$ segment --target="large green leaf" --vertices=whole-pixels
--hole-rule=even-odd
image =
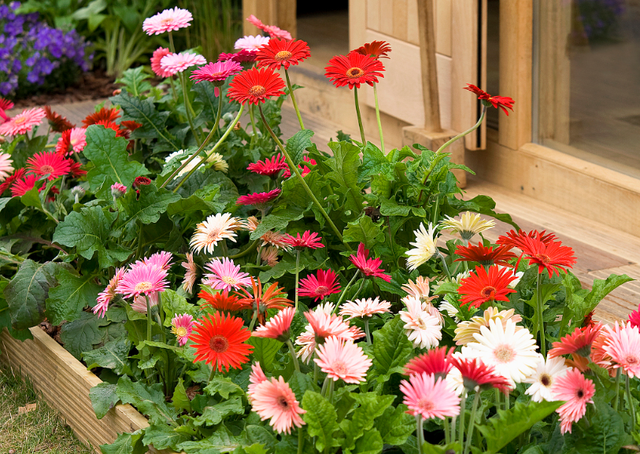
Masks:
[[[230,379],[226,377],[220,376],[215,376],[209,381],[207,385],[204,389],[205,393],[211,396],[218,394],[224,399],[228,399],[230,395],[238,394],[239,395],[244,395],[244,390]]]
[[[383,441],[381,435],[377,429],[371,429],[366,432],[361,438],[359,438],[356,444],[354,452],[360,454],[377,454],[382,452],[383,446]]]
[[[143,441],[144,445],[148,446],[148,445],[152,444],[154,448],[160,450],[169,448],[176,449],[178,444],[190,440],[191,436],[177,432],[171,427],[165,424],[158,424],[148,427],[145,431]]]
[[[179,201],[182,197],[163,188],[157,190],[156,185],[152,184],[140,187],[138,195],[135,191],[129,191],[121,200],[127,224],[132,225],[138,222],[145,224],[149,224],[157,222],[160,218],[161,214],[167,211],[168,206],[172,203]]]
[[[378,381],[387,381],[393,373],[402,373],[403,368],[406,363],[409,356],[413,350],[413,345],[408,339],[404,331],[404,324],[397,314],[393,319],[387,322],[381,329],[374,332],[373,353],[374,355],[373,364],[376,371],[380,376]]]
[[[230,399],[222,401],[215,405],[205,407],[200,415],[194,419],[194,424],[197,426],[201,426],[205,424],[210,425],[216,425],[221,423],[227,416],[235,414],[244,414],[244,407],[240,397],[234,397]]]
[[[335,447],[341,445],[340,436],[340,429],[337,422],[337,414],[334,406],[319,393],[307,390],[302,401],[302,407],[307,412],[302,416],[308,427],[308,433],[310,437],[315,437],[315,446],[318,451],[322,452],[327,447]]]
[[[407,408],[404,404],[395,408],[391,407],[386,408],[384,414],[376,421],[376,427],[379,431],[385,444],[392,445],[401,445],[405,443],[410,435],[414,432],[416,427],[415,418],[406,413]]]
[[[305,149],[306,149],[312,146],[311,138],[314,134],[314,132],[308,129],[304,129],[299,131],[287,140],[285,147],[291,158],[296,165],[300,164],[302,162]]]
[[[592,290],[584,297],[584,305],[580,308],[581,312],[574,314],[582,319],[597,306],[600,301],[608,295],[608,294],[619,286],[634,279],[625,274],[621,275],[611,274],[606,280],[596,279],[593,282]]]
[[[351,397],[356,401],[359,405],[350,419],[345,419],[341,421],[340,426],[346,437],[343,447],[349,450],[354,448],[358,439],[367,433],[370,432],[376,418],[382,415],[385,410],[392,404],[395,396],[381,396],[376,393],[370,392],[368,393],[353,393]],[[382,444],[382,438],[379,443]]]
[[[192,411],[191,405],[191,401],[187,395],[185,386],[184,385],[184,381],[182,377],[180,377],[174,391],[172,398],[172,403],[177,412],[183,410],[188,412]]]
[[[340,192],[344,198],[344,203],[345,217],[350,218],[357,217],[362,210],[363,206],[364,198],[361,192],[362,188],[358,184],[358,172],[360,164],[359,147],[347,142],[330,142],[329,145],[333,152],[334,156],[324,162],[333,170],[324,176],[338,185],[335,192]]]
[[[618,412],[613,409],[608,402],[596,399],[595,403],[596,407],[595,415],[589,419],[589,428],[579,423],[573,425],[571,433],[566,433],[564,437],[565,441],[565,448],[564,452],[568,454],[614,454],[620,452],[621,447],[626,444],[633,444],[633,440],[630,435],[626,433],[624,421]]]
[[[100,367],[114,370],[119,375],[126,373],[131,373],[127,360],[132,346],[130,341],[126,339],[120,338],[108,342],[100,348],[84,352],[82,356],[86,364],[88,369],[92,369],[96,367]]]
[[[83,151],[84,156],[93,163],[94,167],[90,169],[86,177],[90,187],[100,198],[111,199],[110,186],[116,182],[130,187],[136,177],[148,174],[148,170],[139,162],[129,160],[129,155],[126,150],[127,140],[123,138],[116,138],[116,133],[112,129],[97,125],[90,125],[86,131],[87,144]]]
[[[264,370],[271,371],[274,359],[278,351],[279,351],[283,344],[277,340],[268,338],[256,337],[250,337],[247,341],[247,343],[254,346],[254,350],[252,356],[255,361],[259,362]]]
[[[162,390],[162,385],[158,383],[151,386],[146,385],[140,382],[132,382],[128,376],[121,376],[118,382],[116,391],[118,396],[123,403],[134,405],[139,411],[148,416],[151,424],[164,424],[175,419],[176,413],[174,409],[169,407],[166,402]]]
[[[100,343],[102,338],[99,328],[101,320],[92,313],[83,312],[79,318],[69,323],[64,324],[61,329],[60,336],[65,348],[77,358],[80,359],[82,353],[93,349],[93,345]]]
[[[89,395],[92,405],[97,418],[102,419],[110,409],[114,407],[119,400],[119,398],[116,393],[116,385],[105,382],[103,382],[91,388]]]
[[[94,306],[98,295],[103,289],[102,285],[97,285],[95,275],[89,274],[82,276],[76,273],[75,270],[64,267],[58,267],[56,271],[56,276],[58,285],[50,289],[48,298],[45,303],[47,307],[46,312],[47,317],[52,324],[58,325],[65,321],[72,321],[78,318],[81,314],[84,306]]]
[[[123,84],[127,91],[134,96],[139,96],[143,93],[148,91],[152,88],[151,84],[147,81],[151,76],[146,73],[144,66],[138,66],[140,67],[127,69],[123,74],[124,75],[115,82]]]
[[[392,177],[393,175],[394,164],[388,161],[388,156],[383,155],[385,154],[374,145],[368,142],[363,151],[363,162],[360,171],[360,182],[364,181],[368,177],[376,175],[380,175],[384,177]]]
[[[100,447],[102,454],[142,454],[147,451],[142,444],[142,435],[139,430],[133,433],[121,433],[114,442],[115,443],[100,445]]]
[[[187,452],[190,454],[206,454],[229,453],[242,446],[243,442],[242,438],[234,436],[224,427],[222,427],[209,437],[198,441],[186,441],[177,446],[178,450]]]
[[[296,221],[302,219],[303,215],[303,210],[295,207],[291,207],[286,209],[277,211],[266,216],[251,235],[251,239],[258,239],[267,232],[271,230],[276,231],[286,231],[287,227],[290,222]]]
[[[24,329],[37,325],[44,319],[45,309],[45,302],[48,296],[50,288],[55,285],[55,274],[56,264],[52,262],[39,263],[31,260],[25,260],[8,285],[4,288],[3,295],[6,300],[11,318],[12,327],[17,330]]]
[[[364,243],[366,249],[372,249],[375,245],[384,241],[384,233],[381,229],[379,224],[375,224],[369,216],[363,215],[359,219],[349,222],[343,233],[343,238],[345,242]]]

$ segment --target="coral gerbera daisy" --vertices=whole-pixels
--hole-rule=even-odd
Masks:
[[[185,254],[187,261],[180,264],[186,270],[182,286],[185,291],[191,294],[196,280],[197,274],[197,267],[193,259],[193,254],[189,253]]]
[[[161,63],[162,58],[173,53],[167,48],[160,47],[155,50],[150,60],[151,66],[152,71],[159,77],[166,78],[172,76],[174,72],[166,70],[162,68]]]
[[[556,379],[563,375],[568,369],[565,364],[564,358],[547,358],[546,360],[540,355],[535,372],[524,380],[525,383],[529,383],[532,385],[526,390],[526,394],[531,396],[531,400],[535,402],[550,401],[556,400],[551,391]]]
[[[250,306],[243,303],[239,303],[239,298],[234,295],[229,295],[229,292],[226,290],[212,294],[203,290],[199,292],[198,297],[204,300],[203,306],[211,307],[219,311],[229,311],[233,312],[250,308]]]
[[[234,49],[247,51],[255,53],[263,46],[269,42],[270,38],[259,35],[249,35],[238,39],[234,45]]]
[[[253,391],[257,385],[267,380],[267,378],[259,362],[255,362],[251,367],[251,372],[249,377],[248,394],[251,403]]]
[[[418,275],[414,283],[411,279],[407,280],[407,283],[402,286],[402,290],[404,290],[408,295],[412,297],[417,298],[424,302],[429,302],[437,297],[434,296],[430,296],[430,283],[429,279]]]
[[[100,318],[104,317],[111,301],[116,295],[117,291],[116,291],[120,281],[125,273],[125,267],[121,267],[116,269],[114,276],[110,280],[106,288],[98,295],[96,304],[92,310],[94,314],[98,314]]]
[[[264,322],[266,313],[268,309],[282,310],[286,307],[292,306],[292,301],[286,298],[286,293],[284,293],[284,289],[279,287],[277,282],[273,283],[263,291],[262,283],[259,278],[256,282],[251,276],[252,293],[241,287],[236,295],[240,297],[239,302],[244,304],[258,312],[257,321]]]
[[[387,53],[391,52],[391,48],[390,44],[384,41],[373,41],[370,43],[366,43],[362,46],[352,51],[359,54],[368,56],[376,59],[385,58],[389,58]]]
[[[283,241],[293,248],[303,248],[316,249],[326,247],[320,241],[322,238],[315,232],[311,232],[307,229],[300,237],[300,233],[297,233],[295,237],[289,234],[286,235]]]
[[[7,136],[13,136],[26,133],[32,130],[33,127],[39,125],[46,116],[45,110],[41,108],[33,108],[31,109],[26,109],[22,112],[14,117],[10,118],[7,122],[0,124],[0,135]]]
[[[294,393],[282,377],[275,378],[271,377],[252,387],[250,398],[253,409],[263,420],[270,419],[270,424],[276,432],[289,434],[294,425],[300,427],[305,424],[300,415],[306,413],[299,405]]]
[[[407,363],[404,368],[404,375],[410,375],[426,373],[434,375],[436,378],[440,377],[444,378],[452,368],[449,359],[454,351],[454,347],[436,347],[419,356],[414,358]]]
[[[287,31],[283,30],[276,26],[263,24],[260,20],[253,15],[250,15],[247,20],[258,28],[265,32],[269,34],[271,38],[278,38],[286,40],[291,40],[292,38],[291,34]]]
[[[494,266],[490,267],[488,272],[483,266],[477,266],[474,273],[461,281],[461,285],[458,289],[458,293],[462,296],[462,304],[468,304],[473,307],[479,307],[484,303],[488,301],[509,301],[507,294],[515,293],[515,290],[508,287],[511,282],[517,278],[510,269]]]
[[[630,378],[640,377],[640,328],[632,326],[628,323],[620,326],[616,322],[613,328],[607,328],[605,336],[605,342],[603,348],[604,352],[610,357],[613,362],[613,367],[622,369],[622,372]]]
[[[36,154],[27,160],[27,169],[37,175],[42,177],[46,176],[49,181],[53,180],[68,173],[70,169],[70,161],[62,156],[54,152],[43,152]]]
[[[275,266],[279,263],[278,256],[279,250],[273,246],[269,246],[261,249],[260,254],[260,258],[263,264],[265,263],[271,267]]]
[[[402,300],[406,305],[406,310],[399,313],[401,319],[405,324],[404,328],[409,340],[413,342],[414,347],[425,348],[431,348],[437,346],[442,338],[442,324],[440,318],[429,311],[430,302],[421,302],[418,298],[407,297]]]
[[[565,267],[571,268],[576,262],[576,260],[573,249],[567,246],[563,246],[561,242],[557,241],[547,242],[547,243],[535,238],[525,238],[522,246],[522,250],[526,259],[532,264],[538,265],[539,274],[546,270],[550,279],[554,274],[558,276],[560,271],[565,272]]]
[[[267,158],[263,161],[262,160],[252,163],[248,165],[247,170],[251,171],[258,174],[268,176],[272,178],[277,177],[279,173],[283,170],[288,168],[288,164],[286,162],[286,157],[279,153],[274,156],[271,159]]]
[[[119,108],[111,108],[103,107],[98,111],[88,115],[83,121],[83,125],[85,128],[91,125],[96,124],[99,122],[107,122],[103,124],[114,123],[120,116],[120,112]]]
[[[232,289],[236,290],[244,286],[251,285],[251,279],[248,273],[242,272],[240,265],[236,265],[233,260],[223,257],[222,259],[218,258],[213,259],[204,266],[211,273],[205,273],[203,283],[210,286],[215,289],[231,291]]]
[[[276,188],[268,192],[254,193],[238,197],[236,204],[239,205],[250,205],[254,206],[258,209],[264,209],[274,200],[282,193],[281,189]]]
[[[184,346],[188,341],[193,329],[194,321],[192,316],[188,314],[183,314],[181,315],[177,315],[172,319],[171,324],[171,331],[177,338],[179,346]]]
[[[371,317],[375,314],[380,314],[388,312],[392,304],[384,300],[380,301],[378,296],[374,299],[370,298],[366,299],[358,299],[354,301],[348,301],[341,306],[340,311],[340,315],[344,316],[348,319],[355,318]]]
[[[301,279],[299,283],[299,295],[313,298],[316,302],[331,294],[340,293],[340,285],[337,279],[336,273],[330,269],[325,271],[320,269],[317,272],[317,276],[309,275],[305,278]]]
[[[493,367],[486,364],[479,358],[467,358],[461,355],[452,355],[449,360],[453,367],[457,369],[462,376],[464,386],[469,392],[477,388],[484,390],[492,388],[496,388],[508,395],[511,386],[509,380],[505,377],[496,373]]]
[[[224,369],[228,372],[229,368],[238,369],[249,360],[248,356],[254,347],[245,343],[251,335],[250,331],[243,326],[243,319],[217,312],[213,315],[209,314],[197,322],[190,337],[193,342],[192,346],[196,349],[194,362],[203,361],[220,372]]]
[[[415,230],[414,233],[416,241],[410,244],[415,247],[407,251],[406,254],[409,258],[407,260],[408,267],[411,272],[416,269],[421,265],[427,262],[437,251],[434,237],[435,231],[435,227],[429,222],[429,231],[426,230],[424,224],[421,223],[419,229]]]
[[[576,369],[570,369],[564,374],[556,379],[552,389],[552,393],[555,399],[565,401],[565,403],[556,410],[560,416],[561,428],[561,433],[571,432],[573,422],[577,422],[583,417],[586,412],[586,407],[588,403],[593,403],[592,397],[595,393],[595,386],[593,382],[585,377]]]
[[[507,116],[509,115],[507,108],[513,111],[513,105],[515,102],[512,98],[508,97],[498,96],[493,96],[489,94],[483,90],[474,85],[467,83],[467,87],[462,87],[465,89],[477,95],[478,99],[481,100],[484,105],[488,107],[493,106],[494,108],[498,108],[502,109]]]
[[[425,373],[411,375],[408,381],[403,379],[400,383],[400,390],[404,395],[404,403],[409,409],[408,413],[415,416],[418,415],[425,419],[430,419],[434,418],[445,419],[446,417],[457,416],[460,412],[460,398],[442,377],[437,378],[433,375]]]
[[[34,188],[36,184],[40,179],[37,175],[32,174],[28,174],[23,178],[15,179],[11,187],[11,192],[13,197],[17,197],[22,196]],[[45,186],[44,182],[39,189],[40,191]]]
[[[266,324],[260,326],[253,332],[253,336],[275,339],[281,342],[286,342],[290,337],[290,329],[295,313],[295,308],[288,307],[279,312],[265,323]]]
[[[141,295],[148,295],[154,292],[162,292],[169,285],[167,279],[167,270],[164,269],[154,264],[146,263],[142,261],[138,261],[132,265],[128,271],[123,275],[117,287],[117,292],[128,298],[132,298]]]
[[[203,56],[189,52],[183,52],[179,53],[166,55],[161,59],[160,64],[161,68],[166,72],[172,75],[182,72],[192,66],[199,65],[204,65],[207,63],[205,58]]]
[[[377,78],[383,78],[384,65],[379,61],[367,55],[362,55],[352,51],[348,56],[341,55],[333,57],[329,62],[329,66],[325,67],[325,76],[333,81],[331,82],[337,87],[348,85],[350,89],[359,88],[362,83],[366,83],[372,86],[380,80]]]
[[[327,338],[323,344],[318,346],[316,354],[317,358],[314,360],[323,372],[327,373],[329,377],[336,381],[341,378],[345,383],[359,384],[364,381],[367,371],[372,364],[371,359],[367,357],[363,350],[351,340],[343,340],[333,336]]]
[[[379,277],[387,282],[391,282],[391,276],[384,273],[384,269],[380,268],[382,261],[380,258],[373,259],[369,259],[369,250],[365,249],[364,243],[360,243],[356,255],[352,255],[348,258],[353,264],[357,268],[366,276]]]
[[[299,40],[288,40],[273,38],[258,50],[256,58],[259,67],[268,67],[277,71],[282,68],[287,69],[292,65],[296,65],[310,56],[309,47],[306,42]]]
[[[509,266],[509,261],[517,256],[511,251],[509,246],[488,247],[479,242],[477,246],[469,244],[468,246],[459,245],[456,247],[455,254],[461,257],[454,261],[464,261],[477,262],[480,264],[485,266],[498,265]]]
[[[4,153],[0,153],[0,182],[6,179],[13,171],[11,155]]]
[[[269,68],[252,68],[235,76],[229,87],[227,94],[230,99],[237,101],[243,105],[248,102],[257,105],[264,102],[271,97],[276,97],[284,94],[285,83],[278,74]]]
[[[190,243],[192,250],[199,254],[203,250],[207,253],[212,253],[218,242],[224,239],[228,239],[235,242],[236,231],[242,228],[243,224],[238,218],[232,217],[230,213],[217,213],[219,214],[209,216],[204,222],[198,224]]]
[[[495,227],[495,222],[492,220],[485,220],[481,218],[479,214],[467,211],[460,215],[460,219],[456,219],[446,216],[446,219],[441,222],[442,230],[449,230],[453,233],[458,233],[464,241],[468,241],[472,239],[474,235]]]
[[[143,30],[149,35],[157,35],[162,33],[175,31],[184,28],[189,27],[190,23],[193,19],[192,15],[188,10],[175,7],[172,9],[167,9],[149,18],[146,18],[143,23]]]
[[[578,327],[571,333],[561,338],[559,342],[554,342],[552,346],[553,347],[549,352],[549,357],[555,357],[570,354],[576,354],[586,358],[591,354],[591,346],[593,342],[599,334],[602,328],[602,324],[596,324],[583,327]]]

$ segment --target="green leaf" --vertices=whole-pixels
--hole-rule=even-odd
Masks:
[[[184,386],[184,381],[182,377],[180,377],[177,384],[172,397],[172,403],[174,407],[177,411],[183,410],[191,413],[191,402],[186,393],[186,390]]]
[[[128,191],[126,195],[121,199],[122,206],[126,215],[126,224],[133,225],[139,221],[141,224],[152,224],[159,220],[162,213],[166,212],[169,205],[181,199],[179,195],[171,192],[163,188],[157,189],[155,184],[141,186],[139,195],[134,191]]]
[[[377,429],[371,429],[364,434],[357,442],[355,447],[355,451],[359,454],[377,454],[382,452],[383,446],[383,441],[381,435]]]
[[[146,452],[141,442],[142,434],[138,431],[131,433],[121,433],[113,443],[109,445],[108,444],[100,445],[101,452],[104,454],[141,454]]]
[[[308,435],[311,437],[316,437],[315,442],[316,449],[321,452],[327,447],[333,447],[340,446],[340,441],[338,437],[340,430],[337,421],[337,414],[334,406],[327,400],[317,392],[307,391],[304,396],[302,402],[302,408],[307,411],[302,417],[308,426]]]
[[[176,432],[173,428],[165,424],[160,424],[156,425],[153,425],[145,429],[143,441],[144,445],[149,446],[151,443],[155,449],[160,450],[170,448],[177,449],[177,445],[183,442],[190,440],[191,436]]]
[[[58,325],[65,321],[72,321],[78,318],[81,314],[84,307],[88,305],[91,306],[95,305],[96,300],[103,287],[97,284],[95,276],[87,273],[84,277],[76,273],[75,270],[64,267],[58,267],[56,270],[56,276],[58,285],[50,289],[48,298],[46,302],[47,309],[46,314],[50,322],[54,325]]]
[[[273,452],[274,448],[276,444],[277,440],[274,435],[262,426],[250,425],[246,427],[246,432],[248,443],[254,444],[258,443],[262,445],[266,448],[268,452]]]
[[[360,150],[358,146],[345,142],[330,142],[328,146],[332,149],[334,156],[324,162],[333,170],[324,176],[338,185],[335,192],[340,192],[345,197],[344,204],[344,208],[345,212],[350,212],[353,216],[357,216],[362,210],[364,198],[361,192],[362,188],[358,184],[358,172],[360,164],[360,160],[359,156]]]
[[[393,176],[394,165],[388,159],[381,150],[369,142],[366,145],[363,151],[363,161],[360,173],[360,182],[365,181],[366,178],[375,175],[380,175],[384,177]]]
[[[373,392],[367,393],[354,393],[350,396],[360,405],[356,409],[351,419],[344,419],[340,424],[341,429],[345,433],[346,437],[343,448],[350,450],[354,448],[357,440],[371,430],[375,419],[383,414],[383,413],[393,402],[395,396],[381,396]],[[382,444],[382,437],[380,441]]]
[[[462,452],[461,446],[458,442],[454,442],[449,444],[445,446],[436,445],[426,442],[423,445],[423,454],[447,454],[451,452],[459,453]]]
[[[348,223],[343,232],[343,238],[345,242],[365,243],[365,248],[370,250],[377,244],[384,242],[384,233],[380,227],[382,220],[379,224],[375,224],[369,216],[363,215],[358,219]]]
[[[392,407],[386,408],[384,414],[376,421],[376,427],[379,431],[382,437],[384,444],[393,445],[401,445],[405,443],[410,435],[415,431],[416,427],[415,418],[406,413],[407,408],[404,404],[394,408]]]
[[[95,414],[98,419],[102,419],[107,413],[111,409],[118,403],[119,399],[116,393],[116,385],[105,382],[103,382],[91,388],[89,395]]]
[[[522,433],[530,429],[534,424],[543,419],[555,411],[563,402],[544,402],[517,402],[514,407],[508,410],[498,410],[498,415],[489,419],[487,424],[483,425],[476,425],[477,429],[482,433],[487,443],[488,452],[493,453],[497,453],[512,440]]]
[[[617,454],[625,443],[632,444],[630,437],[626,432],[624,422],[620,414],[611,408],[610,404],[601,400],[595,399],[596,409],[595,415],[589,419],[589,427],[586,427],[581,424],[574,424],[572,428],[572,432],[564,434],[565,442],[565,453],[570,454]]]
[[[251,239],[258,239],[267,232],[271,230],[276,231],[285,231],[289,223],[295,221],[302,219],[304,211],[300,209],[291,207],[266,216],[251,235]]]
[[[292,160],[296,165],[300,164],[303,160],[304,151],[313,145],[310,139],[314,134],[313,130],[305,129],[299,131],[287,140],[285,147],[290,156]]]
[[[174,409],[167,406],[162,389],[162,385],[158,383],[152,386],[148,386],[140,382],[132,382],[128,376],[121,376],[118,382],[116,391],[118,396],[123,403],[134,405],[139,411],[148,416],[151,424],[164,424],[175,419],[176,414]]]
[[[34,207],[42,211],[42,204],[39,195],[39,190],[37,187],[33,187],[31,190],[27,191],[24,195],[20,197],[20,201],[27,207]]]
[[[577,313],[576,316],[582,319],[597,306],[599,302],[603,299],[612,291],[624,283],[635,280],[625,274],[621,275],[611,274],[606,280],[596,279],[593,282],[592,290],[584,297],[584,305],[581,309],[583,313]]]
[[[45,302],[48,296],[49,289],[55,285],[55,274],[56,264],[52,262],[38,263],[31,260],[25,260],[8,285],[4,288],[3,295],[6,300],[11,318],[12,327],[17,330],[24,329],[37,325],[44,319],[45,309]]]
[[[235,397],[223,401],[213,406],[208,406],[204,408],[201,415],[195,418],[194,421],[195,426],[201,426],[205,424],[210,425],[215,425],[219,424],[228,416],[234,414],[244,414],[244,406],[242,405],[242,401],[240,397]]]
[[[219,394],[223,399],[228,399],[230,395],[238,394],[240,395],[244,395],[244,390],[230,379],[226,377],[215,376],[212,380],[210,380],[204,390],[208,395],[215,397],[216,394]]]
[[[303,398],[304,395],[307,390],[315,391],[319,391],[320,389],[310,376],[302,373],[298,371],[294,371],[293,375],[291,377],[288,381],[290,387],[296,396],[296,399],[300,402]]]
[[[237,448],[243,445],[242,439],[239,437],[233,436],[226,428],[222,427],[209,437],[196,442],[190,441],[184,442],[177,446],[178,450],[187,452],[190,454],[207,454],[228,453],[232,452]]]
[[[197,306],[191,304],[182,296],[172,290],[168,289],[161,293],[162,303],[162,308],[165,313],[165,318],[164,325],[168,327],[171,326],[171,320],[177,315],[188,314],[195,317],[198,311]]]
[[[99,329],[100,319],[92,313],[83,312],[81,317],[69,323],[64,324],[61,329],[60,336],[65,348],[77,358],[80,359],[82,353],[93,349],[93,345],[100,343],[102,336]]]
[[[400,205],[393,199],[382,199],[380,207],[380,214],[383,216],[408,216],[413,207],[408,206],[404,205]]]
[[[92,191],[100,198],[111,199],[110,188],[113,183],[121,183],[129,188],[136,177],[148,174],[148,170],[139,162],[129,160],[129,155],[126,149],[128,142],[125,138],[116,138],[116,133],[112,129],[97,125],[92,125],[87,128],[86,133],[87,144],[83,151],[84,156],[95,165],[88,173],[86,178]]]
[[[113,370],[116,374],[121,375],[124,373],[130,374],[131,371],[127,362],[128,356],[132,346],[130,341],[124,338],[120,338],[108,342],[103,346],[94,350],[84,352],[82,356],[86,364],[88,369],[92,369],[96,367],[100,367]]]
[[[139,96],[143,93],[149,91],[152,87],[150,83],[145,81],[151,77],[151,76],[144,72],[145,66],[140,66],[137,68],[131,68],[124,71],[122,77],[116,80],[116,83],[124,84],[127,91],[134,96]]]
[[[247,343],[255,347],[252,356],[255,361],[259,362],[264,370],[269,371],[272,369],[273,362],[277,353],[284,344],[274,339],[258,337],[250,337],[247,341]]]
[[[404,331],[404,324],[397,314],[393,319],[387,322],[381,329],[374,332],[373,352],[374,356],[373,361],[374,368],[380,376],[378,380],[387,381],[393,373],[402,373],[403,368],[413,350],[413,345],[408,339]]]

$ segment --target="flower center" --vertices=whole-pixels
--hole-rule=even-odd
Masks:
[[[147,281],[143,281],[135,285],[134,289],[136,292],[143,293],[148,291],[152,289],[153,287],[151,283]]]
[[[638,357],[633,355],[629,355],[626,359],[626,363],[629,365],[635,365],[639,362],[639,358]]]
[[[357,67],[353,67],[349,69],[348,69],[346,73],[347,77],[352,78],[356,78],[360,77],[364,75],[364,71],[361,68]]]
[[[279,52],[274,56],[274,58],[275,60],[280,61],[289,60],[287,59],[291,58],[292,54],[290,51],[284,50]]]
[[[491,300],[495,299],[496,290],[495,287],[491,286],[485,286],[480,292],[480,293],[484,298],[491,299]]]
[[[547,374],[543,374],[540,378],[540,382],[543,386],[548,387],[552,384],[552,380],[550,376]]]
[[[347,369],[346,365],[343,361],[337,360],[339,361],[335,361],[332,365],[332,369],[336,375],[345,375],[347,371]]]
[[[425,411],[432,411],[435,407],[435,406],[432,400],[427,399],[423,398],[418,401],[418,407]]]
[[[53,173],[54,169],[55,170],[53,166],[49,165],[44,165],[40,167],[42,173],[45,174]]]
[[[321,285],[317,287],[315,293],[318,295],[324,295],[328,291],[328,287]]]
[[[19,117],[14,119],[14,124],[18,125],[26,122],[26,117]]]
[[[362,268],[361,267],[362,272],[366,275],[369,276],[374,274],[375,272],[372,268],[366,267]]]
[[[506,344],[502,344],[494,351],[494,355],[498,361],[504,363],[508,363],[512,361],[516,355],[512,347]]]
[[[225,337],[220,335],[216,335],[211,338],[209,342],[209,347],[216,353],[223,353],[227,350],[229,346],[229,342]]]
[[[175,333],[177,337],[185,337],[187,334],[187,329],[184,327],[178,327],[177,329],[176,327]]]
[[[74,146],[78,143],[78,140],[76,139],[71,139],[70,142],[71,145]]]
[[[255,85],[248,90],[250,94],[257,97],[262,96],[266,93],[266,88],[260,85]]]
[[[548,255],[544,254],[536,254],[535,257],[537,259],[541,262],[545,264],[549,264],[551,261]]]
[[[582,399],[584,396],[584,391],[582,389],[578,389],[580,390],[577,390],[576,395],[579,399]]]
[[[227,284],[233,286],[237,285],[238,281],[234,278],[231,276],[224,276],[220,278],[222,279],[221,280]]]
[[[283,396],[279,396],[277,399],[277,405],[281,407],[282,409],[286,409],[290,406],[289,405],[285,397]]]
[[[207,236],[207,240],[210,242],[217,242],[220,238],[220,231],[218,230],[213,230],[209,232]]]
[[[423,330],[427,329],[427,325],[424,319],[425,318],[421,316],[417,318],[416,323],[419,329]]]

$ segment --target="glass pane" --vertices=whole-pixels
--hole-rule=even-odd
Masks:
[[[537,136],[540,143],[631,175],[640,176],[640,3],[636,0],[540,0],[535,21],[537,53],[536,75],[538,115],[537,122]]]

